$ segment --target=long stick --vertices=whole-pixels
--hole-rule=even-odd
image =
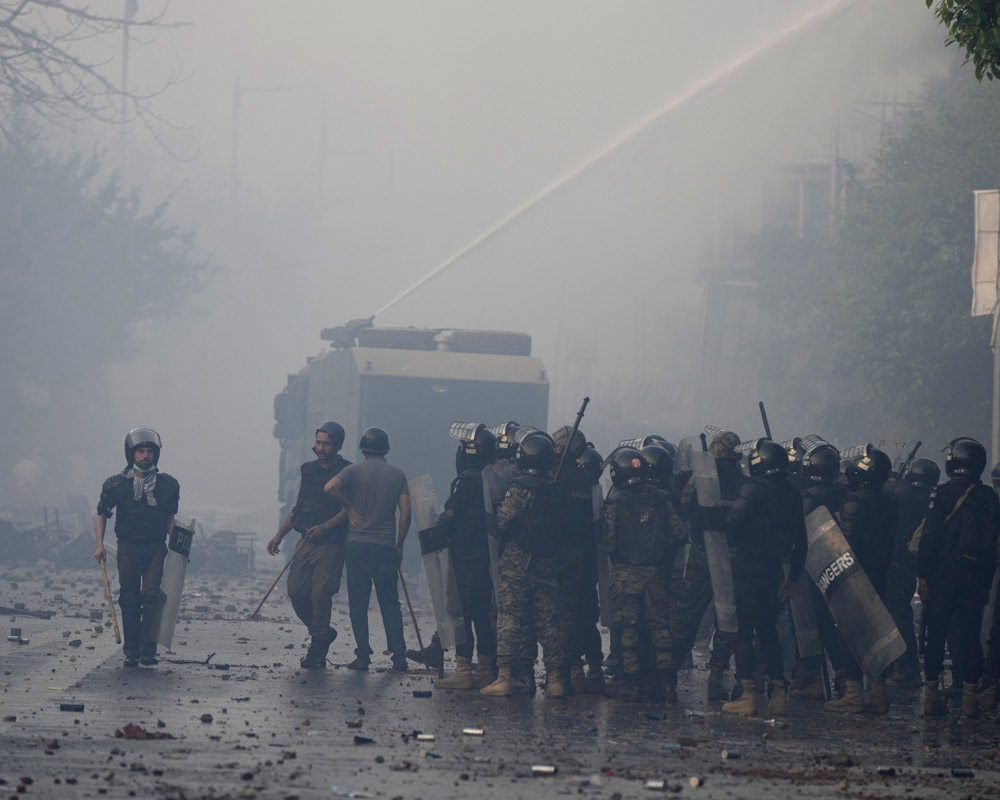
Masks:
[[[251,620],[256,619],[263,605],[289,566],[298,554],[303,544],[309,537],[305,535],[300,541],[295,550],[269,588],[250,618]]]
[[[584,415],[586,408],[590,401],[590,397],[585,397],[577,414],[575,422],[573,426],[572,431],[562,452],[560,460],[552,482],[557,482],[568,453],[575,438],[575,435],[579,428],[580,423]]]
[[[763,401],[759,401],[759,408],[767,440],[773,440],[766,412]]]
[[[115,634],[116,644],[121,644],[122,640],[120,631],[114,606],[107,572],[105,563],[102,559],[100,562],[106,593],[106,597],[108,602],[113,624]]]
[[[410,598],[405,580],[400,566],[397,570],[403,589],[406,602],[410,612],[417,638],[419,649],[423,651],[424,647],[412,604]]]

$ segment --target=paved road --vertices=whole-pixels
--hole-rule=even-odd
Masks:
[[[664,793],[701,798],[778,797],[1000,797],[1000,728],[994,715],[976,722],[924,721],[917,716],[919,692],[897,692],[888,717],[841,720],[797,704],[785,723],[724,718],[704,701],[704,670],[682,673],[678,706],[629,705],[597,697],[490,699],[473,692],[436,692],[430,672],[390,673],[388,656],[378,655],[368,674],[344,670],[353,653],[343,597],[335,608],[335,625],[341,630],[326,673],[297,669],[306,639],[285,598],[276,592],[258,623],[246,619],[273,577],[191,579],[172,650],[158,667],[124,670],[111,631],[95,632],[88,613],[95,608],[107,612],[98,571],[64,571],[48,575],[38,567],[7,571],[18,580],[0,579],[0,605],[55,610],[53,620],[0,617],[3,628],[20,627],[29,644],[4,643],[0,685],[0,795],[31,797],[315,798],[350,794],[382,798],[532,798],[566,794],[615,799],[657,796],[647,781],[664,781]],[[127,724],[175,738],[158,740],[115,738]],[[428,609],[421,606],[417,616],[426,637],[434,628]],[[533,765],[556,766],[554,777],[531,777]],[[383,643],[377,610],[372,609],[373,644]],[[208,666],[170,663],[166,660],[202,660],[213,654]],[[59,711],[62,703],[83,703],[83,713]],[[972,769],[973,777],[953,777],[952,768]],[[466,727],[482,728],[483,737],[462,735]],[[739,752],[740,759],[722,760],[722,749]],[[416,741],[415,731],[434,735],[434,742]],[[878,767],[894,767],[895,776],[878,776]],[[430,699],[415,698],[413,691],[434,690]],[[374,742],[355,745],[356,735]]]

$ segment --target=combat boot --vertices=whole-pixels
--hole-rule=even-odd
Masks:
[[[825,701],[823,710],[842,713],[863,713],[865,706],[862,681],[845,679],[843,696],[835,700]]]
[[[479,689],[483,688],[493,682],[496,677],[494,657],[479,655],[478,659],[477,668],[473,675],[473,688]]]
[[[435,687],[439,689],[454,690],[466,690],[474,688],[474,679],[472,669],[471,659],[466,657],[456,656],[456,664],[455,671],[448,677],[436,679],[434,682]]]
[[[967,718],[973,719],[979,717],[979,708],[977,696],[977,683],[964,682],[962,696],[962,715]]]
[[[981,682],[977,698],[979,709],[983,711],[993,711],[997,706],[997,679],[987,675]]]
[[[888,712],[889,708],[889,704],[886,687],[887,685],[885,675],[878,678],[870,687],[866,704],[866,709],[878,714],[884,714]]]
[[[570,682],[574,694],[583,694],[586,690],[586,680],[582,664],[577,660],[570,668]]]
[[[630,703],[637,703],[641,701],[642,697],[642,692],[638,675],[624,674],[620,677],[615,679],[608,687],[610,696],[623,702]]]
[[[330,646],[331,640],[317,637],[311,637],[310,643],[307,653],[300,661],[300,666],[305,669],[317,669],[326,667],[326,656]]]
[[[587,674],[585,684],[585,692],[591,694],[603,694],[605,690],[605,682],[604,673],[601,664],[601,659],[588,662]]]
[[[666,703],[672,705],[678,703],[677,684],[677,676],[676,671],[672,668],[658,670],[658,674],[664,700]]]
[[[846,681],[846,677],[845,670],[841,669],[837,669],[834,678],[834,693],[838,699],[843,697],[845,691]]]
[[[443,650],[438,633],[435,632],[430,643],[426,647],[421,650],[415,650],[411,649],[406,651],[406,657],[411,660],[423,664],[427,667],[435,669],[439,669],[443,668]]]
[[[766,709],[768,717],[786,716],[788,712],[787,682],[783,680],[779,681],[772,681],[771,690],[771,695]]]
[[[814,672],[803,673],[799,686],[788,689],[788,695],[796,699],[815,700],[826,698],[821,674]]]
[[[507,667],[500,667],[498,671],[498,675],[497,679],[480,690],[480,694],[487,696],[506,697],[512,695],[511,678],[511,668]]]
[[[936,678],[935,680],[925,680],[924,685],[924,697],[923,710],[924,716],[933,717],[947,715],[947,706],[940,694],[939,686],[939,682]]]
[[[713,703],[723,702],[726,698],[726,694],[722,686],[722,682],[726,671],[725,666],[712,664],[710,668],[707,685],[707,698],[708,702]]]
[[[722,712],[732,713],[745,716],[753,716],[756,712],[756,700],[755,679],[744,679],[740,681],[742,691],[738,699],[732,700],[722,706]]]
[[[546,679],[545,692],[547,697],[556,698],[564,698],[568,694],[561,670],[546,670]]]

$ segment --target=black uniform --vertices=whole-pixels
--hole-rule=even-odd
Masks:
[[[472,658],[474,642],[480,656],[494,657],[496,653],[496,633],[493,617],[493,590],[490,568],[486,513],[484,504],[482,470],[476,467],[461,470],[452,483],[450,496],[446,503],[449,548],[461,599],[466,634],[463,643],[456,645],[456,655],[466,658]],[[473,637],[473,624],[475,624],[475,641]]]
[[[982,669],[982,652],[979,639],[983,608],[987,601],[997,560],[997,544],[1000,527],[1000,503],[995,492],[977,479],[956,475],[935,490],[926,518],[918,555],[918,578],[927,580],[929,591],[925,612],[927,616],[927,642],[924,659],[925,676],[928,681],[937,679],[942,669],[945,642],[952,619],[956,620],[958,631],[958,648],[953,657],[958,663],[965,683],[974,683],[979,679]]]
[[[933,489],[928,486],[922,486],[903,480],[892,480],[883,485],[882,494],[897,503],[897,517],[892,560],[889,571],[884,600],[907,646],[907,652],[896,662],[899,678],[904,679],[916,676],[919,668],[918,647],[915,633],[912,603],[917,581],[917,557],[909,551],[908,544],[914,532],[926,515]]]
[[[96,513],[107,518],[118,512],[114,527],[117,539],[117,563],[120,586],[119,604],[122,614],[123,649],[126,657],[154,656],[156,652],[153,627],[167,549],[166,542],[171,520],[177,512],[179,501],[179,483],[170,475],[155,469],[144,476],[130,468],[107,479],[103,485]]]
[[[796,582],[803,568],[806,550],[806,534],[801,497],[782,473],[751,478],[742,486],[730,512],[728,536],[731,553],[739,628],[736,644],[737,679],[752,680],[755,666],[754,639],[755,632],[771,681],[784,680],[783,661],[776,627],[780,606],[780,591],[784,578],[781,562],[789,558],[789,582]]]
[[[321,642],[332,641],[333,634],[330,629],[332,598],[339,590],[345,561],[345,547],[348,525],[346,519],[341,525],[310,537],[301,544],[289,569],[287,591],[295,613],[308,628],[311,637]],[[294,530],[304,535],[310,528],[328,521],[341,511],[341,506],[329,495],[324,492],[324,485],[351,463],[337,454],[327,466],[316,460],[303,464],[300,469],[300,484],[297,499],[292,511],[292,522]]]

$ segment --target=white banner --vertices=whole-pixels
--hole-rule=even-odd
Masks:
[[[1000,234],[1000,190],[975,190],[975,251],[972,269],[972,280],[973,296],[971,313],[973,317],[993,314],[998,298],[998,266],[1000,266],[1000,252],[998,252],[998,234]]]

